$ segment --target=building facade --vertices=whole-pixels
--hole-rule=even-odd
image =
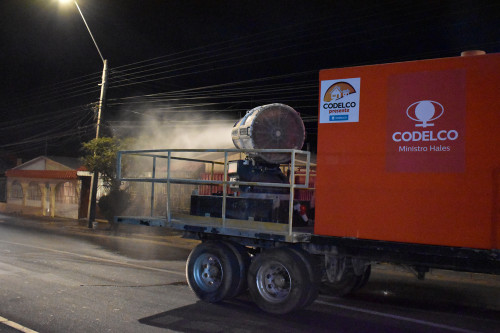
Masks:
[[[33,215],[56,217],[64,217],[76,219],[88,217],[89,198],[91,179],[91,173],[85,170],[79,159],[75,158],[41,156],[6,171],[7,185],[7,201],[5,207],[5,212]]]

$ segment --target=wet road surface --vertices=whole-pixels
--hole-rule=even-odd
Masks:
[[[376,265],[367,286],[349,297],[339,298],[322,295],[309,307],[297,313],[280,316],[265,314],[252,303],[247,295],[219,304],[207,304],[198,301],[186,284],[184,274],[185,260],[195,243],[164,231],[154,234],[148,226],[142,235],[135,229],[104,231],[85,230],[79,226],[64,222],[65,229],[56,223],[34,228],[30,221],[15,222],[16,217],[0,216],[0,316],[39,332],[265,332],[500,332],[500,277],[489,275],[434,271],[423,281],[419,281],[407,270],[389,265]],[[0,324],[0,332],[10,332],[14,329]]]

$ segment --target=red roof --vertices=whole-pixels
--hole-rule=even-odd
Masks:
[[[6,177],[12,177],[33,178],[57,179],[77,179],[77,170],[22,170],[13,169],[5,171]]]

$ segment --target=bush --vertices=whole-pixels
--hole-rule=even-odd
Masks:
[[[107,220],[111,223],[113,222],[114,216],[118,216],[127,208],[130,203],[130,195],[127,191],[116,189],[112,189],[110,193],[100,198],[98,205],[101,212]]]

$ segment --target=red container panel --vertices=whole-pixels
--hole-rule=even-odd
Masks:
[[[315,233],[321,235],[424,244],[490,249],[500,249],[500,83],[500,54],[482,55],[326,70],[320,71],[320,90],[316,195],[316,210]]]

